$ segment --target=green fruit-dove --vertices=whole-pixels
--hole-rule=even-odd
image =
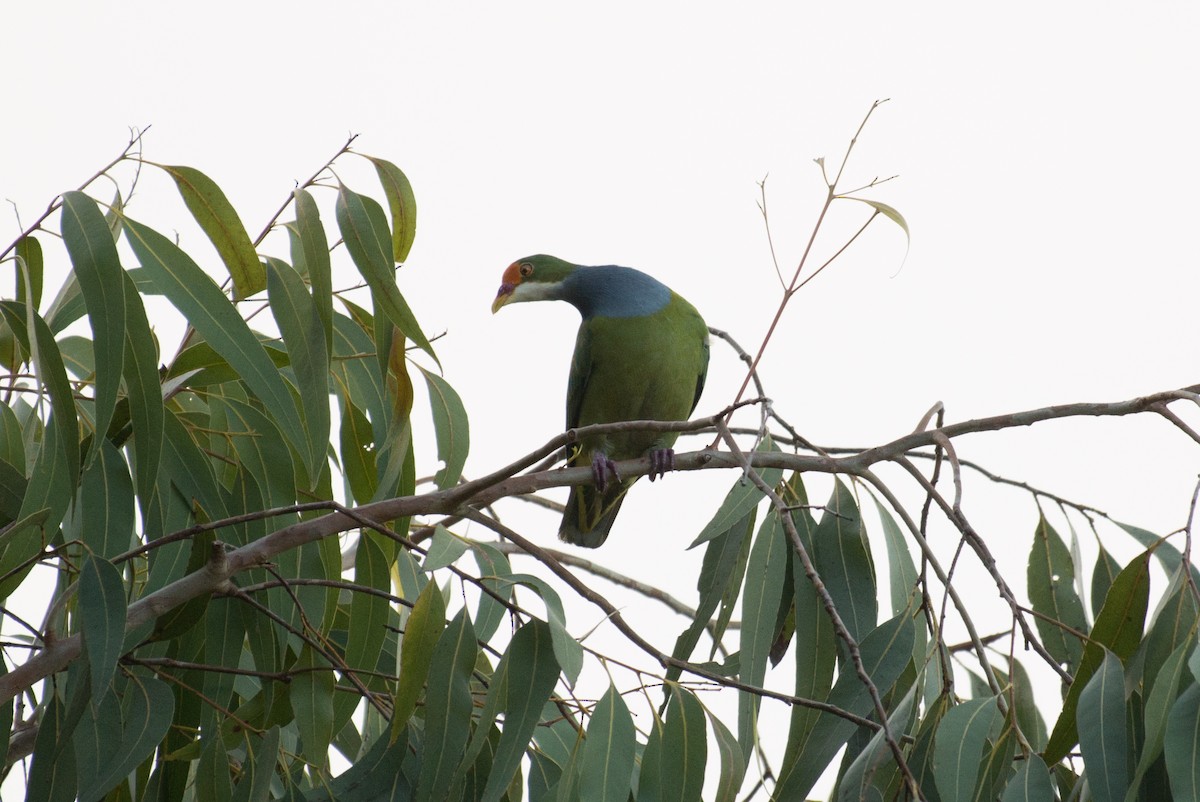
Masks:
[[[594,424],[641,420],[684,420],[692,413],[703,389],[709,358],[708,330],[703,319],[690,303],[651,276],[624,266],[579,266],[551,256],[535,255],[516,261],[506,269],[492,309],[494,313],[507,303],[544,300],[563,300],[575,306],[582,318],[572,359],[567,391],[566,422],[568,429]],[[637,431],[582,438],[568,461],[571,466],[591,465],[595,484],[572,487],[559,532],[561,540],[594,549],[605,541],[627,490],[636,479],[622,480],[614,462],[649,455],[651,481],[673,468],[676,433]]]

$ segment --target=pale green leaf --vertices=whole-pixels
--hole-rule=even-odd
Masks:
[[[1090,790],[1097,802],[1115,802],[1124,798],[1128,785],[1128,753],[1124,671],[1121,660],[1106,649],[1103,654],[1102,662],[1080,694],[1077,712],[1079,743]]]
[[[99,699],[103,697],[114,675],[124,642],[127,604],[121,573],[108,560],[93,555],[86,559],[80,569],[79,596],[82,638],[88,659],[93,697]]]
[[[582,759],[581,778],[581,802],[626,802],[629,796],[635,757],[635,729],[630,713],[621,696],[611,684],[607,691],[597,704],[589,721]]]
[[[464,406],[459,396],[452,386],[439,376],[421,368],[428,387],[438,455],[444,466],[436,473],[434,481],[440,490],[458,485],[468,455],[470,442],[468,417]]]

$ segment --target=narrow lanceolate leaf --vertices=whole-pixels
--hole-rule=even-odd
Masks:
[[[785,578],[788,544],[779,515],[772,510],[763,522],[752,546],[746,572],[742,611],[742,626],[740,632],[740,678],[743,683],[758,687],[763,687],[768,656],[774,636],[775,624]],[[756,739],[757,715],[761,700],[758,695],[745,691],[739,691],[738,720],[738,740],[742,747],[744,759],[748,759]]]
[[[896,768],[891,751],[885,740],[884,731],[880,728],[846,769],[838,780],[838,802],[856,802],[869,799],[880,799],[890,779],[895,778]],[[905,732],[917,695],[917,686],[913,685],[889,713],[888,722],[893,733]]]
[[[162,165],[163,169],[172,177],[187,207],[210,240],[226,266],[233,281],[236,299],[242,299],[261,291],[266,287],[266,277],[245,228],[233,207],[217,184],[198,170],[189,167]]]
[[[341,185],[335,209],[336,220],[352,259],[371,289],[375,302],[385,315],[403,334],[437,360],[431,345],[421,330],[411,310],[396,286],[391,238],[383,211],[373,199],[358,194]]]
[[[467,413],[459,396],[450,384],[434,373],[422,369],[428,388],[437,445],[438,458],[444,464],[434,477],[439,490],[451,487],[459,482],[469,449],[469,427]]]
[[[1167,772],[1175,800],[1200,799],[1200,685],[1192,684],[1175,702],[1169,715],[1165,740],[1165,753]]]
[[[707,710],[719,756],[720,774],[714,796],[714,802],[734,802],[742,785],[746,767],[742,752],[735,736],[712,712]]]
[[[1128,785],[1128,753],[1124,671],[1121,660],[1105,649],[1102,662],[1081,693],[1077,713],[1080,747],[1090,790],[1097,802],[1116,802],[1124,798]]]
[[[1064,700],[1062,712],[1049,737],[1043,756],[1050,765],[1062,759],[1079,740],[1076,714],[1081,694],[1109,650],[1121,661],[1129,659],[1139,645],[1148,605],[1149,591],[1149,550],[1135,558],[1117,576],[1107,594],[1105,603],[1096,619],[1088,645],[1084,651],[1072,684]]]
[[[508,581],[529,587],[540,595],[546,607],[547,619],[551,629],[555,654],[567,683],[573,686],[583,666],[583,652],[581,644],[569,634],[566,628],[564,609],[560,598],[557,593],[550,585],[539,578],[528,574],[514,574],[509,577]]]
[[[470,545],[465,539],[451,533],[440,524],[437,524],[435,530],[422,565],[422,570],[428,573],[438,569],[447,567],[455,562],[466,552]]]
[[[460,611],[441,636],[432,656],[425,710],[425,750],[421,766],[417,797],[418,802],[444,799],[455,779],[455,772],[467,744],[472,710],[470,679],[478,648],[470,618],[465,609]]]
[[[160,233],[126,217],[126,235],[132,248],[156,286],[187,319],[205,339],[238,373],[247,386],[279,422],[281,428],[298,453],[306,453],[309,448],[303,422],[292,397],[278,371],[256,336],[210,277],[186,254]]]
[[[559,674],[559,667],[554,655],[552,637],[549,627],[545,622],[535,620],[522,626],[514,636],[497,670],[501,687],[491,692],[478,729],[490,729],[497,709],[504,713],[504,726],[493,756],[491,768],[482,796],[482,802],[499,802],[513,779],[528,748],[543,707],[550,697]],[[496,708],[492,702],[493,693],[496,699]]]
[[[876,505],[885,537],[889,567],[889,586],[892,609],[892,615],[898,615],[902,612],[912,608],[917,587],[918,576],[907,541],[891,513],[877,498]]]
[[[138,496],[144,516],[157,478],[164,433],[164,416],[163,399],[158,370],[157,347],[141,300],[134,283],[127,273],[123,273],[122,280],[125,296],[126,318],[125,338],[124,377],[133,435],[133,448]]]
[[[694,694],[683,686],[675,686],[672,693],[663,730],[660,770],[663,778],[661,798],[664,802],[692,802],[701,798],[707,760],[707,740],[704,710]]]
[[[804,799],[838,751],[858,729],[854,723],[828,713],[822,713],[802,742],[793,745],[789,740],[788,751],[795,758],[781,768],[776,792],[776,799]],[[905,614],[886,621],[860,641],[861,658],[868,675],[881,696],[886,697],[907,666],[912,663],[913,621]],[[826,701],[834,706],[861,716],[873,715],[874,707],[868,691],[853,669],[841,672]]]
[[[62,235],[85,301],[92,330],[95,367],[94,426],[98,436],[94,437],[88,461],[94,459],[112,418],[121,381],[125,348],[126,313],[123,274],[115,244],[108,226],[95,201],[81,192],[66,192],[62,197]]]
[[[1098,615],[1110,587],[1112,583],[1121,570],[1121,565],[1101,546],[1093,570],[1090,590],[1091,594],[1091,605],[1093,616]]]
[[[351,624],[347,638],[345,657],[346,663],[350,668],[370,672],[376,669],[387,632],[389,613],[389,603],[387,598],[370,593],[354,592],[351,597],[350,610]],[[360,539],[356,552],[354,571],[356,585],[386,592],[390,586],[390,577],[386,557],[373,539],[364,537]],[[361,679],[366,685],[373,685],[377,680],[365,674]]]
[[[392,234],[393,260],[398,263],[405,262],[415,238],[417,208],[414,194],[410,183],[404,173],[394,164],[384,159],[366,156],[374,165],[387,199],[392,219]]]
[[[67,705],[52,694],[41,715],[35,741],[27,787],[27,799],[45,802],[73,802],[77,783],[76,763],[70,739],[71,734],[67,720]]]
[[[409,617],[403,638],[396,695],[394,700],[391,737],[394,742],[406,725],[415,708],[428,676],[434,650],[445,627],[445,603],[435,582],[428,582],[420,593]]]
[[[289,686],[289,694],[301,740],[301,754],[307,762],[319,767],[324,766],[327,760],[327,753],[333,736],[334,716],[333,695],[335,691],[335,679],[328,661],[306,645],[291,669],[294,673]]]
[[[1134,539],[1149,549],[1153,546],[1153,552],[1168,575],[1174,574],[1184,562],[1182,553],[1172,543],[1153,533],[1138,527],[1118,522],[1118,526]],[[1188,565],[1194,582],[1200,585],[1200,567],[1193,562]]]
[[[1195,641],[1190,637],[1180,644],[1166,659],[1155,675],[1152,688],[1146,700],[1144,711],[1144,738],[1139,759],[1126,796],[1126,802],[1136,802],[1142,779],[1162,754],[1170,711],[1176,699],[1181,680],[1187,672],[1186,662]]]
[[[981,765],[981,758],[986,740],[1001,724],[1002,716],[993,697],[967,701],[950,709],[943,718],[937,734],[934,750],[934,774],[937,788],[942,800],[972,800]]]
[[[490,544],[473,542],[471,546],[474,557],[479,569],[479,575],[482,585],[495,593],[501,599],[507,598],[506,594],[511,594],[511,585],[503,581],[512,574],[511,565],[506,555]],[[486,593],[481,593],[476,614],[474,618],[477,635],[482,641],[489,641],[507,616],[508,610],[499,600]]]
[[[102,443],[97,459],[84,471],[81,481],[78,512],[81,523],[81,539],[94,555],[108,559],[130,549],[135,525],[134,492],[126,461],[114,445],[105,438],[98,438]]]
[[[739,478],[727,494],[718,511],[687,549],[693,548],[723,534],[755,508],[764,496],[756,484],[745,478]],[[765,484],[773,487],[779,482],[783,473],[782,469],[765,468],[758,471]],[[759,451],[770,451],[775,450],[773,443],[768,439],[760,447]]]
[[[170,688],[162,681],[142,673],[136,673],[124,680],[118,677],[118,682],[124,685],[121,695],[121,725],[119,734],[110,731],[104,734],[107,739],[116,739],[118,744],[101,767],[103,773],[88,787],[95,792],[81,793],[81,800],[99,799],[147,758],[164,738],[170,726],[174,712],[175,697]]]
[[[317,204],[309,192],[303,189],[295,189],[294,194],[296,213],[296,234],[300,252],[293,251],[293,260],[298,268],[303,265],[302,273],[308,276],[312,291],[312,298],[322,325],[328,352],[333,352],[332,329],[333,314],[332,301],[333,295],[328,241],[321,221]]]
[[[1059,662],[1067,664],[1068,670],[1073,672],[1079,664],[1083,648],[1079,638],[1064,630],[1060,624],[1086,634],[1087,626],[1082,604],[1074,588],[1075,569],[1068,549],[1059,536],[1042,515],[1037,526],[1027,568],[1027,586],[1033,610],[1041,615],[1035,619],[1039,634],[1048,652]]]
[[[308,447],[303,453],[310,480],[316,481],[326,454],[330,428],[329,389],[329,351],[318,312],[299,275],[288,264],[270,257],[267,261],[267,280],[269,303],[287,350],[300,395]]]
[[[93,699],[102,698],[112,680],[124,641],[127,606],[121,573],[108,560],[90,555],[82,564],[79,581],[79,609],[83,642],[88,657]]]
[[[815,566],[851,636],[858,640],[875,627],[878,614],[878,606],[874,568],[867,546],[860,513],[850,490],[838,480],[814,536],[816,552],[814,559]]]
[[[1053,784],[1048,768],[1039,755],[1031,753],[1019,766],[1015,775],[1008,783],[1001,798],[1001,802],[1045,802],[1053,799]]]
[[[631,715],[621,696],[612,685],[596,705],[588,725],[582,760],[581,802],[625,802],[629,797],[635,758],[635,730]]]
[[[39,309],[41,305],[43,287],[44,267],[43,252],[39,241],[30,234],[18,240],[15,253],[18,266],[16,273],[16,300],[21,304],[29,303],[34,309]]]

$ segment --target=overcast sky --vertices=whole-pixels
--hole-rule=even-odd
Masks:
[[[254,235],[284,199],[354,132],[358,150],[392,160],[411,177],[419,205],[418,232],[400,284],[437,348],[471,415],[474,448],[468,470],[477,475],[539,445],[559,430],[576,313],[565,305],[510,306],[494,318],[488,310],[504,266],[527,253],[548,252],[584,264],[623,263],[652,272],[694,303],[709,322],[757,348],[780,292],[756,203],[764,176],[776,249],[785,270],[793,270],[825,193],[813,157],[835,163],[873,100],[891,98],[871,119],[848,168],[846,187],[900,174],[869,195],[899,208],[912,227],[911,249],[898,228],[879,219],[839,262],[796,297],[763,365],[763,377],[778,409],[809,439],[827,445],[872,445],[905,434],[940,399],[952,421],[1075,400],[1115,400],[1200,382],[1197,329],[1200,112],[1196,108],[1200,28],[1196,4],[1012,3],[1006,5],[859,3],[657,4],[481,3],[24,3],[0,9],[4,125],[0,125],[0,194],[28,223],[61,191],[74,187],[123,148],[130,127],[153,125],[144,143],[147,159],[199,168],[221,184]],[[1159,419],[1052,424],[960,442],[959,454],[1161,532],[1183,525],[1200,451]],[[690,598],[698,555],[681,553],[734,477],[709,474],[636,487],[599,559]],[[1037,511],[1024,495],[978,489],[966,509],[1020,577]],[[146,172],[129,214],[170,230],[185,212],[167,178]],[[730,402],[742,376],[728,350],[715,345],[713,370],[698,412],[710,413]],[[865,216],[863,206],[837,205],[814,254],[826,257]],[[338,173],[356,190],[379,194],[370,170],[345,158]],[[533,516],[526,533],[550,545],[557,523]],[[11,206],[0,209],[0,237],[6,245],[20,231]],[[287,256],[283,242],[270,239],[264,251]]]

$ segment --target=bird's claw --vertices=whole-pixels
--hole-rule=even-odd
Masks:
[[[673,449],[668,448],[664,449],[655,449],[650,451],[648,455],[650,463],[650,470],[648,475],[651,482],[658,478],[675,469],[675,457]]]
[[[593,455],[592,468],[594,483],[597,489],[600,493],[604,493],[608,483],[608,476],[611,474],[612,479],[618,482],[621,481],[615,462],[602,453],[597,452]]]

